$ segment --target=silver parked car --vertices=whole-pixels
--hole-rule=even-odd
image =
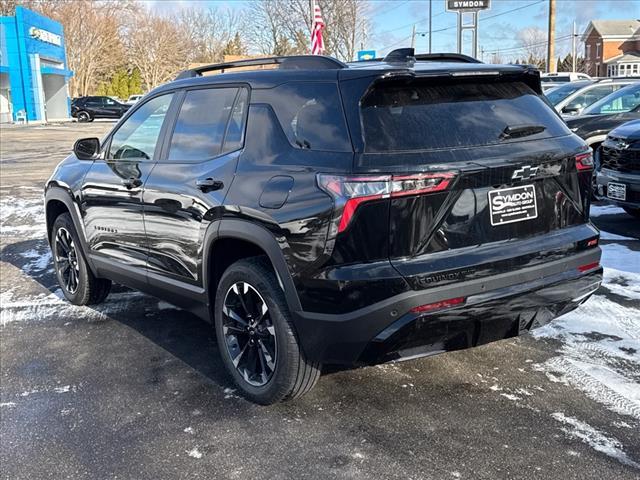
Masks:
[[[639,81],[638,79],[622,78],[607,78],[585,85],[581,88],[572,92],[563,99],[557,102],[552,101],[557,111],[564,116],[573,116],[581,114],[584,109],[621,88]],[[556,92],[555,90],[549,93],[551,95]]]

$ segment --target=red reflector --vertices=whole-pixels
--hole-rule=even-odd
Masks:
[[[596,268],[600,266],[599,262],[594,262],[592,263],[586,264],[578,267],[578,270],[581,272],[585,272]]]
[[[596,246],[598,244],[598,240],[599,239],[595,238],[590,240],[587,242],[587,247],[589,247]]]
[[[591,152],[586,153],[575,156],[576,164],[576,170],[581,171],[592,170],[594,167],[593,156]]]
[[[438,310],[449,308],[459,305],[463,304],[466,300],[464,296],[450,299],[432,303],[419,306],[412,308],[409,312],[416,313],[421,313],[432,312]]]

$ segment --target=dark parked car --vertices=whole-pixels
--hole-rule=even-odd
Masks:
[[[624,124],[610,132],[601,146],[600,163],[597,170],[596,187],[596,197],[622,207],[628,214],[640,219],[640,120],[635,120]]]
[[[110,97],[104,96],[89,96],[85,97],[74,98],[71,105],[71,111],[72,117],[77,118],[79,122],[90,122],[97,118],[107,118],[116,119],[121,117],[131,106],[117,101]]]
[[[631,120],[640,119],[640,83],[634,83],[618,90],[605,97],[583,110],[582,114],[573,118],[566,119],[566,123],[573,132],[583,138],[590,147],[595,151],[605,139],[608,133],[618,126]]]
[[[592,155],[584,141],[572,133],[542,97],[538,70],[520,65],[487,65],[457,54],[414,55],[413,49],[401,49],[380,60],[347,64],[322,56],[277,57],[201,67],[181,73],[177,80],[155,89],[138,102],[103,140],[81,139],[45,185],[46,221],[57,276],[67,300],[80,306],[104,301],[114,280],[187,308],[214,325],[220,354],[228,371],[247,398],[265,404],[300,396],[317,382],[323,364],[369,365],[466,348],[513,336],[542,325],[582,304],[601,284],[599,233],[589,220]],[[235,70],[233,68],[275,64],[279,69]],[[214,70],[224,74],[202,76]]]

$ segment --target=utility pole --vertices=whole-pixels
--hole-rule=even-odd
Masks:
[[[428,47],[428,53],[432,53],[432,0],[429,0],[429,26]]]
[[[576,23],[574,20],[573,24],[572,37],[572,72],[575,73],[576,71],[577,60],[576,59],[577,54],[576,47],[576,36],[577,38],[576,29]]]
[[[412,30],[411,41],[411,48],[415,48],[416,27],[416,26],[414,23]]]
[[[556,0],[549,0],[549,12],[548,35],[547,65],[547,72],[551,73],[556,72],[555,47],[555,26],[556,4]]]

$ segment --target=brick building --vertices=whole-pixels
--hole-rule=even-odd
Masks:
[[[582,37],[585,47],[585,56],[588,74],[595,77],[640,75],[640,20],[636,19],[629,20],[595,20],[590,22]]]

